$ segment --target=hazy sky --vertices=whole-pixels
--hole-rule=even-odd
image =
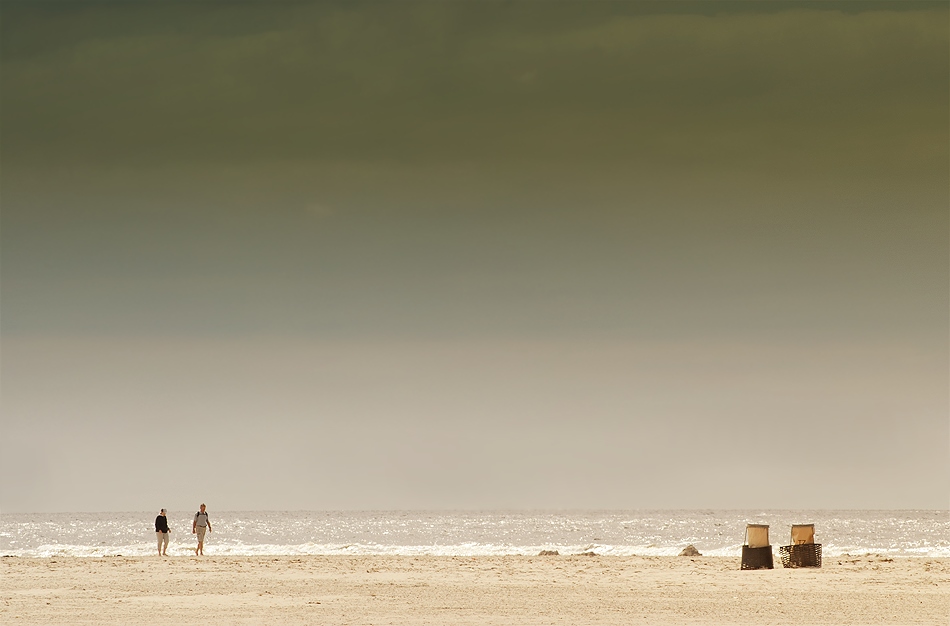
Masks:
[[[222,509],[568,508],[947,508],[950,491],[950,14],[946,3],[430,2],[362,3],[4,2],[0,8],[2,221],[0,505],[2,512],[190,509],[200,502]]]

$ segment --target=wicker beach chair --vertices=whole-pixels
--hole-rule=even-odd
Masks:
[[[768,525],[756,524],[746,524],[745,542],[742,548],[741,570],[761,569],[773,569],[773,556],[768,537]]]
[[[801,524],[791,526],[791,545],[780,547],[780,556],[784,568],[797,568],[804,567],[821,568],[821,544],[814,543],[814,524]]]

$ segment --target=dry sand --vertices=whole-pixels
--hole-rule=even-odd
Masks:
[[[481,624],[931,624],[946,626],[950,621],[950,558],[886,558],[873,556],[824,558],[823,569],[740,571],[737,557],[618,557],[578,556],[524,557],[185,557],[0,559],[0,624],[281,624]]]

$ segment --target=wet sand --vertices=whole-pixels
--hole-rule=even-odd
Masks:
[[[888,558],[873,556],[825,557],[822,568],[740,571],[737,557],[610,557],[588,556],[510,557],[384,557],[362,556],[253,557],[17,558],[0,558],[0,624],[132,624],[136,623],[299,624],[521,624],[932,624],[946,626],[950,621],[950,558]]]

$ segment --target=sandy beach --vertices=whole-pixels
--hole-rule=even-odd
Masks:
[[[869,555],[826,558],[821,569],[739,571],[738,559],[721,557],[608,557],[592,556],[506,557],[379,557],[375,556],[217,557],[3,558],[0,573],[0,622],[7,624],[126,624],[151,622],[245,624],[637,624],[947,624],[950,619],[950,558],[891,558]]]

